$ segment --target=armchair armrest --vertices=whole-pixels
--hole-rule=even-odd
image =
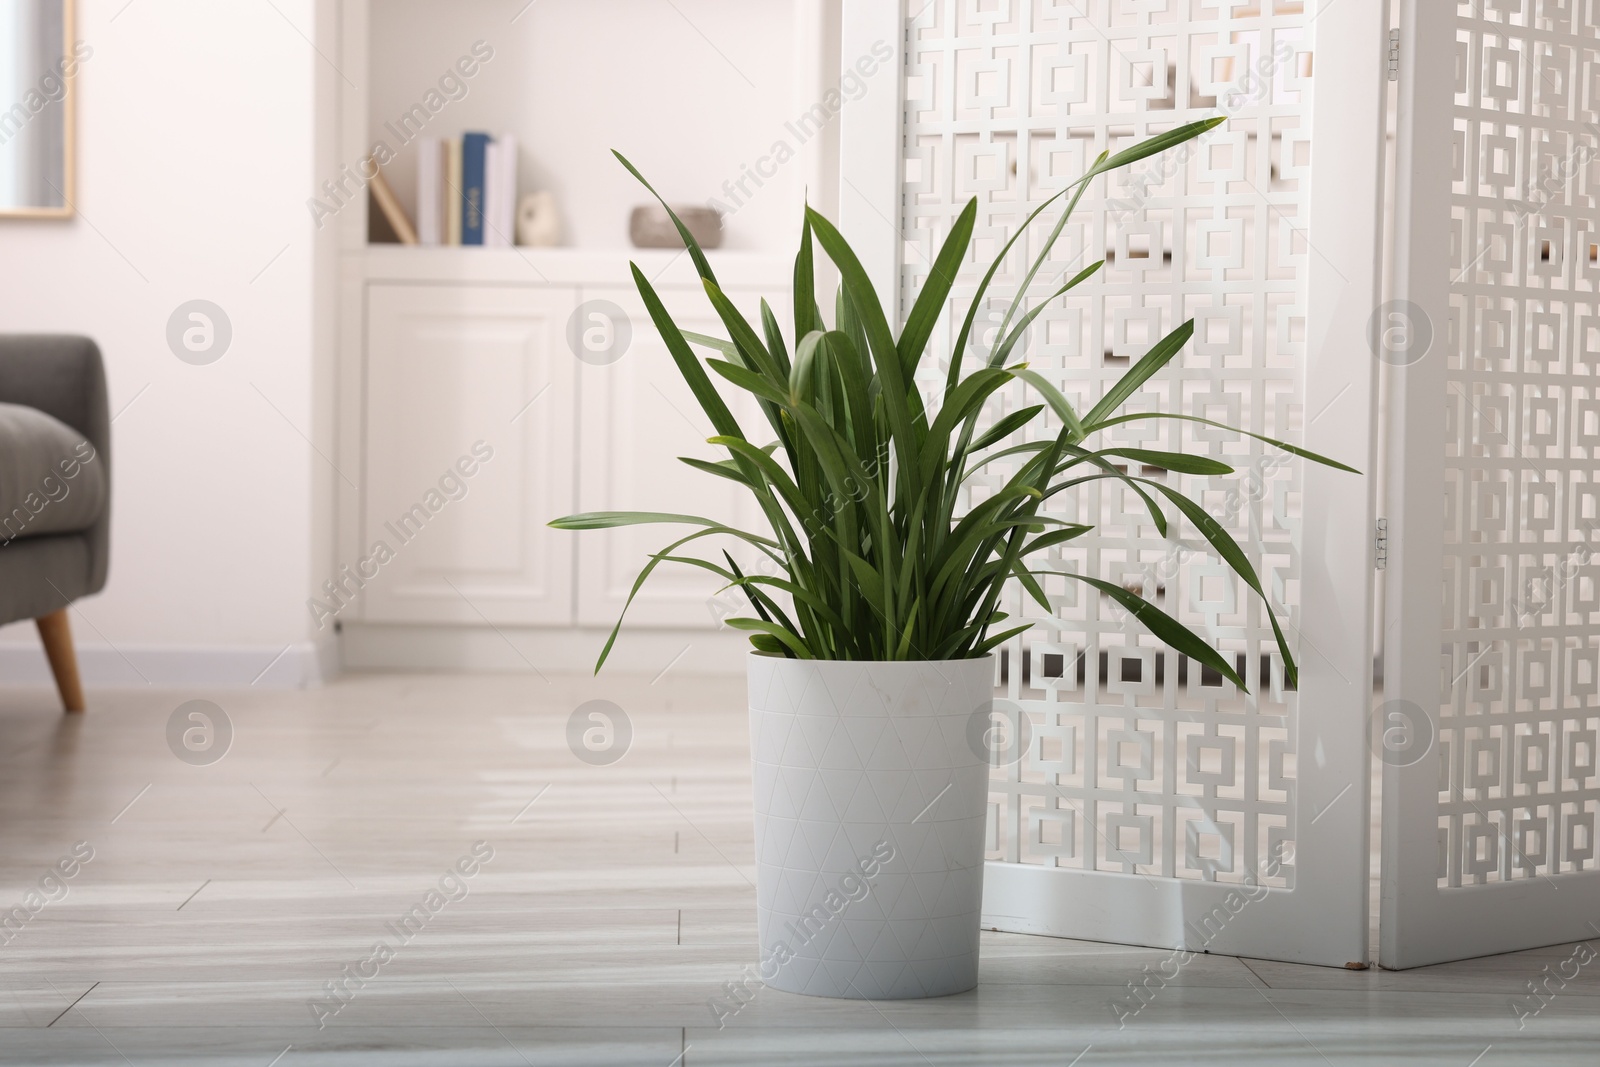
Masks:
[[[25,405],[41,410],[83,434],[96,451],[95,461],[103,463],[110,488],[110,423],[106,384],[101,354],[95,342],[87,337],[67,335],[12,335],[0,335],[0,402]],[[90,552],[89,592],[96,592],[104,586],[108,562],[110,510],[109,500],[98,521],[85,532]]]

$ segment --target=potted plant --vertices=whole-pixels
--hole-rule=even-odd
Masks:
[[[670,562],[706,569],[748,596],[754,615],[725,621],[750,633],[749,679],[761,978],[772,987],[808,994],[876,999],[943,995],[971,989],[977,982],[990,709],[996,673],[991,650],[1021,631],[999,607],[1004,586],[1013,579],[1048,612],[1054,610],[1029,562],[1041,552],[1083,536],[1094,527],[1049,515],[1051,497],[1094,479],[1115,480],[1135,492],[1164,536],[1168,504],[1199,530],[1219,557],[1265,601],[1258,575],[1237,543],[1199,504],[1165,481],[1128,472],[1126,464],[1206,477],[1228,475],[1233,468],[1208,456],[1094,444],[1097,434],[1139,419],[1178,419],[1235,429],[1188,414],[1119,411],[1124,403],[1181,351],[1194,329],[1190,319],[1156,344],[1087,412],[1078,413],[1059,390],[1018,357],[1027,326],[1056,298],[1089,280],[1104,264],[1094,262],[1024,311],[1027,291],[1092,178],[1181,144],[1224,120],[1187,124],[1096,161],[1084,176],[1035,210],[1002,249],[971,298],[936,405],[927,405],[914,377],[969,247],[977,201],[957,217],[897,337],[851,246],[830,222],[807,207],[794,269],[793,330],[788,338],[764,301],[758,328],[734,308],[690,232],[673,218],[729,337],[720,339],[682,331],[637,266],[632,273],[650,317],[728,454],[721,462],[682,458],[705,474],[738,482],[754,496],[770,529],[744,530],[691,514],[587,512],[550,523],[573,531],[662,522],[694,528],[649,558],[633,587],[634,595],[658,566]],[[973,324],[997,270],[1027,227],[1056,200],[1071,197],[1033,261],[986,354],[976,351]],[[1111,600],[1168,647],[1246,689],[1234,666],[1205,640],[1135,592],[1092,576],[1055,571]],[[962,484],[977,470],[1000,457],[1023,457],[1006,484],[966,510],[959,506]],[[748,574],[727,551],[716,561],[684,555],[685,546],[712,536],[741,540],[770,565]],[[825,321],[814,296],[814,243],[834,262],[841,279],[832,323]],[[765,420],[766,443],[737,421],[713,379],[753,395]],[[985,403],[997,390],[1021,381],[1041,400],[981,426]],[[1250,434],[1296,456],[1352,470],[1295,446]],[[1288,683],[1295,684],[1293,655],[1274,617]],[[597,672],[615,643],[621,619],[598,657]],[[1049,432],[1024,441],[1019,432],[1036,423]]]

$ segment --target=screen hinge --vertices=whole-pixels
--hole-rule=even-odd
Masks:
[[[1374,546],[1375,550],[1374,562],[1376,570],[1385,570],[1387,565],[1388,537],[1388,524],[1386,518],[1378,518],[1376,521]]]
[[[1400,52],[1400,43],[1401,31],[1397,28],[1389,30],[1388,68],[1388,81],[1397,81],[1399,76]]]

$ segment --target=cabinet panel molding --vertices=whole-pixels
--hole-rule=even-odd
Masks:
[[[364,472],[360,526],[361,574],[376,572],[362,591],[360,617],[370,621],[493,624],[570,624],[573,620],[573,540],[544,524],[574,506],[573,422],[576,405],[574,363],[564,335],[578,295],[572,287],[377,285],[369,287]]]
[[[585,305],[600,299],[621,307],[632,323],[632,340],[624,356],[607,365],[579,364],[581,406],[577,495],[581,510],[646,510],[700,515],[759,533],[769,532],[763,516],[744,488],[710,476],[679,462],[680,455],[715,461],[726,459],[726,452],[705,440],[716,432],[682,379],[636,292],[629,287],[590,287],[581,292]],[[652,554],[693,529],[686,526],[637,526],[583,534],[579,550],[577,613],[579,624],[610,627],[620,614],[635,578]],[[712,600],[723,583],[715,575],[679,564],[664,564],[654,572],[628,610],[627,625],[707,629],[717,626],[719,605]],[[682,330],[726,337],[726,333],[699,284],[659,288],[663,302]],[[720,390],[750,439],[764,444],[773,434],[750,395],[720,382]],[[685,553],[719,561],[724,546],[746,567],[757,562],[731,538],[709,538],[685,547]],[[727,294],[751,322],[758,323],[761,293],[733,288]],[[791,320],[787,299],[772,307],[780,323]]]

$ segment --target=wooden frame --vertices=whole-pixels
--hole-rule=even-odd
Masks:
[[[76,216],[76,93],[74,83],[77,75],[75,70],[71,76],[63,76],[64,93],[62,101],[64,124],[64,188],[62,192],[64,203],[63,207],[0,207],[0,218],[51,219],[70,219]],[[61,0],[63,7],[63,58],[71,54],[76,28],[76,0]]]

